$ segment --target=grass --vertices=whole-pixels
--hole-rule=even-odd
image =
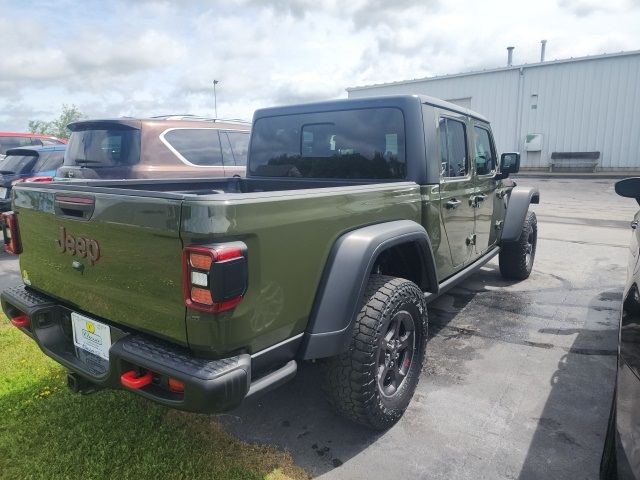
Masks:
[[[32,340],[9,324],[0,313],[0,478],[5,479],[76,479],[132,478],[139,479],[255,479],[278,480],[308,478],[308,474],[293,464],[290,455],[275,448],[244,443],[227,434],[213,416],[190,414],[171,410],[151,403],[124,391],[103,391],[90,395],[73,394],[65,386],[65,371],[41,352]]]

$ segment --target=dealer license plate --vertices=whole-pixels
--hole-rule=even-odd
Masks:
[[[111,344],[111,338],[109,326],[93,319],[72,311],[71,315],[74,345],[83,350],[98,356],[109,361],[109,351]]]

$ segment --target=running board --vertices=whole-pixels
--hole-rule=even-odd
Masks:
[[[425,292],[425,298],[427,302],[431,302],[452,288],[456,285],[464,280],[483,266],[496,256],[500,251],[500,247],[495,247],[495,248],[483,255],[482,257],[459,272],[448,278],[439,285],[438,293],[429,292]]]
[[[295,376],[297,371],[297,362],[294,360],[290,360],[289,362],[279,369],[271,372],[268,374],[256,380],[251,382],[249,390],[245,398],[247,398],[259,393],[265,392],[284,384]]]

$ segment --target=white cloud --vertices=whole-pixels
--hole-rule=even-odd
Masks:
[[[599,12],[622,13],[631,9],[640,7],[640,0],[608,0],[606,3],[601,0],[559,0],[558,5],[580,17],[587,16]]]
[[[539,40],[546,37],[548,59],[640,48],[640,0],[542,0],[523,7],[522,2],[454,0],[353,0],[347,3],[336,0],[246,0],[173,2],[162,0],[100,2],[92,0],[79,4],[66,0],[62,3],[38,0],[31,4],[0,0],[2,41],[0,45],[0,129],[25,129],[27,119],[55,117],[63,103],[74,103],[90,116],[147,115],[171,112],[213,115],[213,79],[218,79],[218,109],[221,116],[250,118],[256,107],[345,96],[345,87],[499,66],[506,62],[506,45],[515,44],[515,63],[533,62],[539,59]]]

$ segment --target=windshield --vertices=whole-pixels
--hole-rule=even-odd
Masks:
[[[367,109],[287,115],[257,119],[253,129],[250,152],[250,169],[252,174],[259,176],[287,176],[309,178],[374,179],[403,179],[406,173],[404,120],[402,112],[396,108],[374,108]]]
[[[64,158],[64,165],[71,166],[76,165],[94,167],[132,165],[138,163],[140,159],[140,131],[135,129],[110,129],[96,129],[76,131],[72,132]]]
[[[30,173],[38,158],[38,155],[8,155],[2,160],[0,160],[0,174],[13,174]]]

